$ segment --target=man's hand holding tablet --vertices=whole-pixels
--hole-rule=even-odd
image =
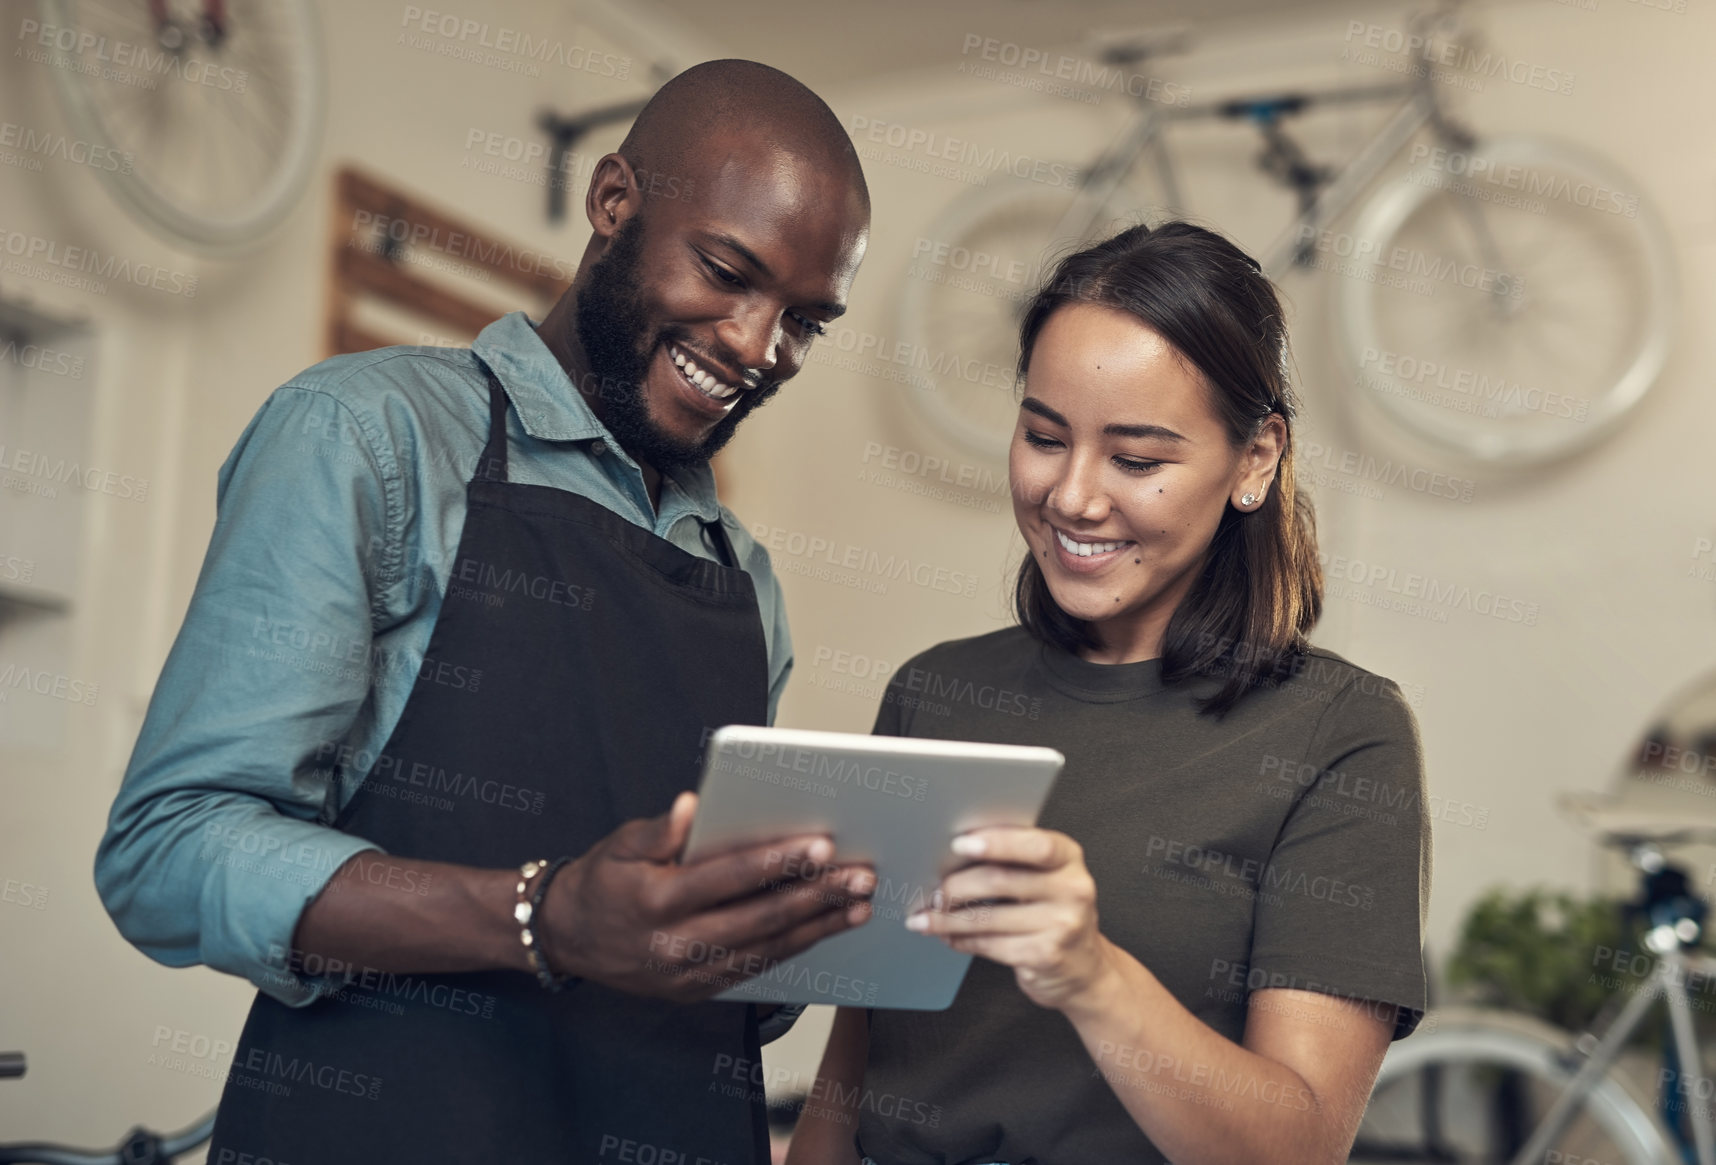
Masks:
[[[867,865],[829,867],[834,848],[828,836],[808,830],[679,864],[698,804],[698,794],[682,793],[665,815],[627,822],[573,862],[557,877],[544,901],[548,963],[559,971],[635,994],[689,1003],[709,998],[745,978],[740,968],[770,965],[868,920],[875,875]]]

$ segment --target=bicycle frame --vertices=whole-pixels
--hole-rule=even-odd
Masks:
[[[1688,1120],[1693,1133],[1698,1165],[1716,1165],[1716,1139],[1709,1112],[1699,1104],[1702,1069],[1694,1032],[1690,993],[1685,983],[1689,969],[1701,967],[1706,975],[1716,973],[1716,958],[1691,959],[1677,947],[1661,955],[1651,975],[1622,1010],[1599,1042],[1587,1032],[1578,1045],[1589,1058],[1509,1165],[1527,1165],[1543,1161],[1553,1142],[1559,1137],[1594,1086],[1607,1074],[1633,1031],[1660,998],[1668,1003],[1676,1060],[1680,1067],[1677,1090],[1688,1097]]]
[[[565,157],[583,136],[595,129],[608,124],[634,119],[647,103],[644,99],[598,108],[575,117],[563,117],[546,108],[537,115],[537,126],[550,137],[550,147],[547,159],[548,171],[547,189],[548,197],[547,217],[550,224],[557,224],[565,218],[568,182],[562,173]]]
[[[1308,238],[1348,208],[1389,162],[1424,125],[1433,124],[1444,138],[1463,140],[1443,118],[1428,71],[1410,82],[1385,85],[1337,88],[1271,96],[1233,99],[1145,111],[1088,170],[1076,198],[1057,226],[1057,237],[1083,239],[1141,155],[1150,154],[1169,207],[1181,206],[1180,190],[1162,135],[1171,123],[1200,119],[1249,117],[1270,135],[1281,112],[1298,112],[1315,105],[1353,104],[1403,99],[1402,105],[1381,128],[1300,211],[1294,221],[1263,253],[1262,268],[1274,280],[1302,258]]]

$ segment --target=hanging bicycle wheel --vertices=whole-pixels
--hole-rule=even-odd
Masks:
[[[1446,1162],[1464,1165],[1506,1165],[1525,1144],[1582,1063],[1569,1034],[1529,1018],[1505,1013],[1452,1010],[1426,1017],[1420,1031],[1389,1048],[1348,1161],[1355,1163]],[[1597,1083],[1554,1141],[1547,1160],[1571,1163],[1594,1161],[1609,1165],[1684,1165],[1647,1109],[1620,1074],[1612,1072]]]
[[[39,0],[42,29],[35,45],[51,72],[76,135],[114,151],[125,163],[96,171],[132,216],[166,242],[209,253],[230,253],[260,240],[290,212],[308,182],[320,136],[324,80],[318,25],[310,0]]]
[[[926,228],[903,283],[898,310],[898,329],[916,365],[935,385],[904,392],[914,411],[938,434],[968,454],[1004,461],[1018,415],[1014,373],[1018,352],[1019,327],[1025,305],[1052,264],[1106,228],[1129,224],[1137,219],[1115,211],[1119,198],[1098,212],[1077,205],[1080,194],[1070,189],[1013,179],[978,189],[954,201]],[[1068,219],[1091,221],[1091,228],[1078,232],[1064,230]]]
[[[1540,139],[1500,139],[1483,143],[1469,154],[1441,153],[1439,168],[1419,167],[1382,188],[1358,215],[1335,301],[1339,345],[1356,394],[1394,424],[1446,449],[1483,463],[1526,465],[1562,458],[1603,438],[1641,400],[1666,363],[1673,330],[1676,287],[1670,248],[1655,212],[1628,177],[1573,147]]]

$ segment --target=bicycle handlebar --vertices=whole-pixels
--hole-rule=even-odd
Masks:
[[[212,1135],[216,1114],[211,1111],[194,1124],[176,1133],[161,1135],[139,1126],[129,1131],[118,1146],[109,1150],[85,1149],[44,1142],[0,1144],[0,1165],[169,1165],[179,1156],[205,1143]]]

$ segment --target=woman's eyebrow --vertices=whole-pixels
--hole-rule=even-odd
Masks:
[[[1186,437],[1164,426],[1149,424],[1134,424],[1112,423],[1103,427],[1103,435],[1148,439],[1155,439],[1179,443],[1187,441]],[[1021,402],[1021,408],[1063,427],[1070,427],[1064,416],[1036,397],[1025,396]]]
[[[1037,398],[1026,395],[1021,402],[1021,408],[1044,418],[1052,423],[1065,427],[1069,427],[1065,417]]]
[[[1178,443],[1188,441],[1186,437],[1166,427],[1152,424],[1128,424],[1112,423],[1104,426],[1103,431],[1105,435],[1135,438],[1156,439]]]

